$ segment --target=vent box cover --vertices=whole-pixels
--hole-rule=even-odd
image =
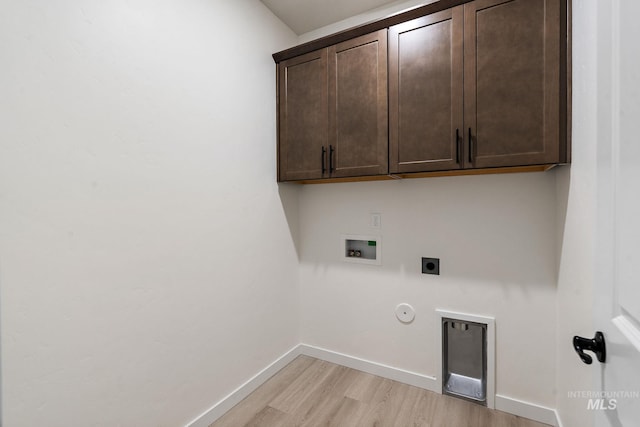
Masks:
[[[487,325],[458,319],[442,318],[443,356],[443,376],[442,393],[462,398],[486,405],[487,391]]]

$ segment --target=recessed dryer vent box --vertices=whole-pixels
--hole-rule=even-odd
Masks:
[[[487,363],[486,324],[444,318],[442,319],[443,337],[443,376],[442,393],[452,395],[486,405]]]
[[[438,309],[435,311],[441,324],[440,342],[442,346],[440,364],[442,371],[442,393],[460,398],[484,405],[491,409],[495,409],[495,318],[462,313],[450,312]]]
[[[358,263],[376,265],[381,265],[381,241],[380,236],[345,235],[344,235],[341,235],[340,256],[344,261]]]

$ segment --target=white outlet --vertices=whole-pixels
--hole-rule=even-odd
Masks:
[[[381,226],[381,214],[379,213],[371,213],[370,216],[370,227],[372,228],[379,229]]]

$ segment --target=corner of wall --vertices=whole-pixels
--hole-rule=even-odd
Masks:
[[[597,95],[597,4],[593,2],[572,2],[572,32],[581,36],[572,38],[572,140],[580,142],[573,145],[571,166],[563,166],[556,171],[558,257],[558,285],[556,311],[558,329],[556,340],[557,353],[556,404],[558,419],[561,424],[587,426],[593,425],[593,415],[580,406],[582,401],[568,398],[569,391],[588,390],[592,387],[592,379],[573,351],[571,340],[574,335],[591,333],[592,327],[593,290],[595,273],[593,262],[595,254],[596,195],[597,111],[598,100]]]

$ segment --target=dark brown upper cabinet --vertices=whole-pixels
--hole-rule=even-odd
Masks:
[[[387,36],[387,30],[383,30],[370,34],[329,47],[329,170],[331,177],[343,177],[387,174],[388,168]]]
[[[439,0],[412,10],[301,45],[273,55],[278,67],[279,181],[316,182],[544,170],[570,161],[569,125],[570,121],[570,36],[567,0]]]
[[[279,92],[279,181],[383,175],[388,173],[387,54],[387,30],[381,30],[282,62],[278,66]]]
[[[391,27],[389,31],[390,95],[390,171],[394,173],[552,164],[563,162],[560,138],[560,48],[560,0],[477,0],[460,6]]]
[[[327,48],[281,62],[278,66],[279,92],[279,180],[283,181],[321,178],[327,169],[325,152],[329,149],[328,134],[328,55]]]
[[[390,173],[398,173],[449,170],[462,168],[463,95],[463,7],[459,6],[454,8],[423,17],[391,27],[389,33],[389,118]]]
[[[560,136],[560,0],[477,0],[464,5],[464,79],[465,83],[464,100],[464,115],[467,155],[465,161],[467,165],[476,168],[548,164],[564,162]]]

